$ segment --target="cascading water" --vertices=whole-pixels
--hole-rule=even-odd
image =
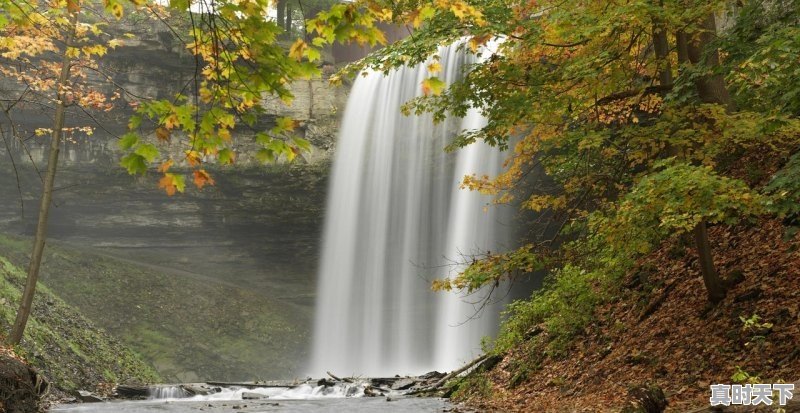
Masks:
[[[459,131],[482,128],[486,121],[477,110],[470,110],[465,118],[449,118],[435,125],[430,116],[402,116],[401,105],[422,93],[421,82],[430,75],[424,63],[414,67],[401,68],[387,75],[371,72],[355,81],[346,107],[334,164],[324,234],[310,374],[318,375],[330,371],[340,374],[376,376],[452,369],[473,358],[480,350],[480,337],[492,333],[497,324],[498,305],[490,306],[477,313],[479,297],[461,297],[451,293],[437,293],[430,290],[430,276],[439,277],[461,269],[459,262],[473,254],[499,251],[507,248],[509,231],[504,224],[504,209],[490,205],[491,198],[458,187],[465,174],[493,175],[499,171],[503,157],[498,150],[478,142],[452,154],[446,154],[443,149]],[[440,48],[438,53],[442,69],[439,77],[449,84],[462,76],[466,67],[480,59],[455,45]]]

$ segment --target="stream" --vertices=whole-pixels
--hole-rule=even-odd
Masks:
[[[96,403],[90,403],[57,406],[49,412],[78,413],[139,413],[162,412],[176,413],[213,412],[356,412],[441,412],[450,411],[452,407],[445,399],[412,397],[389,401],[384,398],[335,398],[267,400],[234,400],[196,401],[192,400],[178,401],[153,400],[143,401],[127,401]]]
[[[177,387],[166,387],[156,392],[147,400],[119,400],[93,403],[65,404],[54,406],[49,412],[78,413],[109,413],[113,412],[130,413],[166,412],[175,413],[204,412],[391,412],[443,412],[452,410],[452,406],[446,399],[426,397],[416,397],[393,391],[384,396],[374,397],[364,397],[366,383],[342,383],[332,386],[316,386],[305,384],[290,388],[264,388],[222,387],[218,393],[181,397],[182,391]]]

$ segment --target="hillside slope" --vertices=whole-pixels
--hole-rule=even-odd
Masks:
[[[159,375],[135,353],[82,316],[76,309],[68,305],[48,288],[40,283],[37,288],[32,315],[28,322],[22,344],[16,351],[29,363],[40,370],[56,389],[66,391],[79,389],[96,390],[104,383],[147,383],[160,381]],[[0,331],[7,333],[14,320],[26,274],[0,255],[0,323]]]
[[[157,370],[164,380],[170,382],[190,382],[206,380],[234,381],[263,379],[292,378],[297,374],[306,351],[308,309],[277,297],[266,295],[246,284],[234,281],[226,282],[193,273],[108,255],[89,249],[70,248],[61,243],[50,242],[45,253],[41,282],[90,319],[136,351]],[[0,235],[0,254],[20,267],[27,260],[29,244],[28,239]]]
[[[715,383],[756,382],[763,383],[794,382],[800,378],[800,243],[800,236],[786,239],[785,228],[779,220],[762,220],[755,225],[719,226],[710,230],[716,263],[721,273],[729,275],[742,274],[745,278],[730,290],[726,299],[716,307],[708,307],[695,251],[674,239],[640,261],[636,271],[630,274],[616,298],[595,310],[593,323],[574,339],[564,357],[546,356],[538,347],[522,345],[507,353],[502,361],[488,373],[470,379],[456,395],[477,407],[502,411],[538,412],[587,411],[618,411],[627,402],[629,388],[654,383],[664,390],[669,404],[666,411],[681,412],[708,405],[709,385]]]

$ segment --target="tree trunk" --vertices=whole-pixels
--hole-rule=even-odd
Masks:
[[[685,64],[689,62],[688,51],[688,38],[685,32],[681,31],[678,31],[675,36],[676,38],[676,49],[678,60],[679,65]]]
[[[709,47],[716,34],[715,18],[713,14],[709,14],[704,20],[701,26],[702,31],[696,40],[697,41],[687,42],[687,51],[689,61],[693,64],[699,64],[706,67],[709,71],[718,67],[720,63],[719,53],[716,48]],[[712,74],[700,78],[695,82],[699,97],[704,103],[713,103],[725,106],[728,111],[735,111],[735,106],[726,87],[722,74]]]
[[[676,35],[679,62],[705,66],[709,70],[715,69],[720,63],[718,50],[710,47],[716,32],[715,18],[713,14],[709,14],[703,21],[701,27],[702,31],[696,40],[690,42],[686,33],[680,32]],[[706,222],[701,222],[693,230],[694,239],[699,258],[704,283],[711,303],[717,303],[724,299],[727,293],[727,287],[716,270],[708,237]],[[721,74],[712,74],[696,80],[695,84],[700,100],[706,103],[721,104],[728,111],[736,110]]]
[[[292,6],[291,4],[288,0],[286,3],[285,25],[285,32],[290,35],[292,28]]]
[[[709,301],[712,303],[717,303],[723,300],[727,293],[727,288],[715,268],[712,252],[707,233],[707,227],[705,222],[702,222],[695,227],[693,231],[704,283],[707,290]]]
[[[31,310],[46,240],[48,218],[51,202],[59,155],[60,145],[62,138],[67,104],[65,91],[69,79],[72,60],[67,53],[68,49],[71,45],[74,37],[77,20],[77,13],[73,11],[70,15],[70,31],[66,39],[60,75],[57,85],[57,101],[48,160],[48,164],[43,186],[37,226],[27,277],[19,309],[9,339],[9,344],[18,345],[22,338]]]
[[[276,18],[278,26],[282,28],[285,26],[285,12],[286,8],[287,0],[277,0],[276,5],[277,16]]]
[[[663,86],[671,85],[673,82],[671,65],[669,59],[669,45],[665,28],[662,19],[654,19],[653,26],[653,43],[655,55],[659,66],[659,83]],[[661,1],[659,5],[663,7],[663,1]]]

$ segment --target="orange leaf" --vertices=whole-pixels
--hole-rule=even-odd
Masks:
[[[169,141],[171,136],[171,131],[163,126],[160,126],[155,130],[156,136],[160,141]]]
[[[173,164],[174,163],[173,160],[169,159],[161,164],[158,169],[158,172],[165,173],[168,171]]]
[[[173,196],[176,191],[176,187],[173,176],[171,174],[167,174],[159,180],[158,187],[164,189],[168,196]]]
[[[81,8],[80,5],[79,0],[67,0],[67,8],[68,12],[73,13],[79,13]]]
[[[200,165],[202,161],[201,156],[197,151],[192,150],[188,150],[187,152],[186,150],[186,158],[190,166],[196,166]]]
[[[202,169],[193,171],[194,179],[194,184],[198,189],[202,189],[206,185],[214,185],[215,181],[211,177],[205,170]]]

